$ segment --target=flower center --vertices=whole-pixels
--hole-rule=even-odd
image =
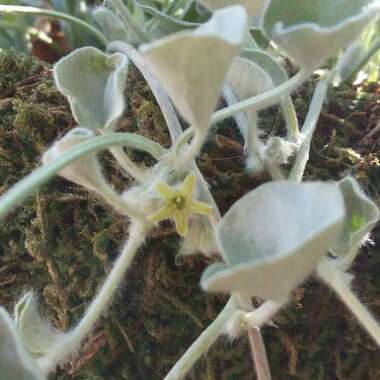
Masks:
[[[182,195],[178,195],[172,199],[172,206],[178,211],[182,211],[185,209],[186,201],[185,197],[181,196]]]

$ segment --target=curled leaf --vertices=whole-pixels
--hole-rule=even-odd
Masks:
[[[101,194],[104,189],[109,187],[101,171],[100,165],[94,153],[82,157],[60,171],[59,175],[70,181],[75,183],[99,194]],[[42,162],[46,164],[59,157],[67,151],[77,145],[89,139],[94,136],[94,132],[88,129],[77,127],[70,131],[62,138],[53,145],[42,157]]]
[[[0,308],[0,379],[7,380],[47,380],[39,369],[37,364],[24,348],[21,340],[17,333],[15,325],[12,319],[6,311],[2,308]]]
[[[338,183],[339,188],[343,195],[346,209],[346,221],[340,237],[330,248],[333,254],[340,256],[348,254],[353,251],[357,251],[361,245],[366,239],[369,233],[374,227],[380,216],[379,210],[375,203],[368,197],[360,187],[356,180],[351,177],[346,177]]]
[[[339,50],[351,44],[362,31],[371,19],[375,17],[379,8],[379,3],[375,0],[305,0],[301,2],[297,0],[271,0],[265,10],[263,17],[263,27],[265,34],[287,53],[302,67],[310,72],[319,67],[328,58],[337,54]]]
[[[57,88],[63,94],[68,98],[74,118],[81,127],[89,128],[94,130],[99,129],[112,130],[115,126],[117,121],[123,113],[125,105],[123,93],[126,85],[128,62],[125,55],[117,53],[111,55],[106,54],[95,48],[91,47],[85,47],[76,50],[67,56],[61,59],[54,67],[54,76]]]
[[[202,287],[207,291],[231,293],[236,292],[243,294],[281,302],[286,301],[292,290],[311,273],[322,256],[327,253],[328,248],[339,235],[343,225],[345,213],[343,198],[336,184],[313,182],[300,184],[288,181],[277,181],[262,185],[235,203],[217,226],[217,235],[219,246],[225,262],[211,265],[204,273],[201,280]]]
[[[47,353],[49,349],[64,337],[64,335],[55,329],[50,323],[42,318],[39,311],[37,299],[33,293],[26,293],[15,306],[15,321],[18,333],[24,346],[27,348],[30,353],[36,356],[41,356]]]
[[[142,51],[152,65],[158,77],[168,92],[177,108],[187,121],[197,128],[208,128],[211,115],[216,107],[223,83],[232,59],[238,54],[247,26],[247,14],[241,6],[233,6],[215,12],[210,20],[193,31],[186,31],[175,34],[141,47]]]

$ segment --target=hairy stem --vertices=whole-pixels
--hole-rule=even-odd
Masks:
[[[151,178],[149,174],[145,171],[139,168],[124,152],[123,148],[117,147],[113,147],[109,150],[121,167],[121,168],[134,177],[138,182],[143,183],[148,183]]]
[[[306,165],[309,159],[310,147],[311,141],[314,134],[326,95],[329,84],[328,80],[322,79],[318,84],[313,96],[313,97],[307,116],[301,131],[302,142],[288,179],[301,182],[306,168]]]
[[[54,10],[42,9],[34,7],[21,6],[5,5],[0,5],[0,13],[5,14],[27,14],[39,16],[46,16],[59,19],[73,23],[86,30],[94,36],[102,45],[106,46],[110,41],[103,35],[101,31],[84,21],[80,19],[65,13],[59,12]]]
[[[116,261],[111,272],[106,279],[99,292],[88,308],[83,317],[75,328],[61,341],[51,348],[45,356],[39,359],[39,363],[41,367],[46,374],[54,370],[57,365],[64,362],[71,354],[78,350],[83,339],[90,333],[93,328],[95,323],[100,317],[107,307],[115,292],[119,286],[139,247],[143,244],[145,237],[148,232],[150,227],[146,225],[138,223],[139,224],[132,224],[130,228],[130,235],[119,257]]]
[[[259,326],[254,326],[247,329],[247,332],[251,349],[251,352],[258,380],[271,380],[272,378],[269,365],[264,342],[261,333]],[[253,310],[253,305],[250,297],[245,297],[240,295],[236,295],[237,298],[241,306],[244,310],[249,311]]]
[[[298,87],[305,81],[308,76],[307,72],[302,69],[293,77],[287,81],[280,85],[259,95],[253,97],[228,107],[220,110],[214,113],[210,122],[214,123],[218,122],[234,115],[240,112],[250,108],[258,111],[265,108],[280,102],[283,96],[288,95]]]
[[[351,289],[348,282],[344,278],[344,273],[334,266],[334,262],[326,257],[319,263],[317,270],[318,275],[327,285],[333,289],[346,305],[353,313],[365,329],[378,345],[380,347],[380,326],[376,320],[362,303],[358,299]]]
[[[167,125],[172,141],[177,141],[183,132],[175,110],[168,95],[154,75],[149,63],[142,54],[141,54],[132,46],[124,42],[117,41],[109,44],[107,50],[112,53],[115,52],[120,52],[126,55],[139,70],[148,84],[161,110]]]
[[[233,296],[231,297],[227,304],[217,317],[201,334],[178,361],[163,380],[179,380],[183,379],[192,367],[217,339],[221,335],[226,324],[236,310],[237,304]]]
[[[145,151],[154,157],[159,158],[167,151],[159,145],[150,140],[131,133],[116,133],[102,136],[93,137],[87,141],[80,144],[69,150],[53,161],[36,169],[31,173],[18,182],[4,194],[0,198],[0,219],[4,217],[16,206],[22,203],[27,197],[31,195],[53,177],[58,174],[61,170],[76,160],[87,154],[95,152],[114,146],[121,145]]]
[[[350,69],[350,76],[345,79],[344,79],[343,83],[346,83],[352,81],[361,69],[368,64],[368,63],[371,59],[380,49],[380,37],[378,37],[373,43],[362,57],[355,63],[354,67]]]
[[[295,142],[299,139],[300,135],[299,126],[297,117],[296,113],[292,100],[290,96],[286,96],[281,102],[281,108],[286,122],[287,130],[287,138],[291,141],[295,141]]]

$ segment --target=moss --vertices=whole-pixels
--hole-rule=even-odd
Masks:
[[[176,265],[175,257],[180,242],[174,233],[157,229],[140,252],[107,313],[97,325],[93,333],[84,344],[80,355],[58,371],[51,379],[64,380],[132,380],[161,379],[190,344],[216,316],[225,302],[225,298],[206,295],[198,288],[199,278],[208,261],[199,256],[183,258],[181,266]],[[0,223],[0,303],[10,310],[23,291],[32,289],[39,293],[46,314],[59,329],[66,329],[77,322],[111,267],[120,246],[128,233],[127,220],[115,214],[100,201],[77,186],[56,178]],[[263,331],[275,380],[319,379],[374,380],[380,377],[380,367],[374,345],[338,300],[323,286],[314,281],[295,291],[292,303]],[[27,62],[18,75],[10,79],[7,67],[0,64],[0,88],[13,88],[0,101],[0,173],[1,193],[36,167],[43,152],[56,138],[74,126],[67,103],[54,88],[50,68],[35,60],[4,51],[0,56],[0,62]],[[335,124],[332,114],[342,121],[349,117],[350,107],[357,99],[356,92],[331,93],[329,107],[324,112],[331,117],[322,117],[307,173],[310,178],[338,178],[348,171],[360,178],[374,196],[379,188],[378,174],[380,165],[373,146],[359,147],[345,130],[347,123]],[[219,206],[224,213],[239,197],[267,179],[248,177],[244,171],[243,145],[231,120],[226,120],[212,135],[199,161],[199,165],[211,185]],[[251,380],[253,371],[246,337],[230,343],[225,337],[220,339],[189,374],[188,379],[205,380]],[[131,70],[128,94],[128,109],[122,124],[124,130],[135,131],[168,145],[169,139],[162,116],[145,83],[135,70]],[[366,248],[355,269],[359,276],[355,284],[362,297],[375,313],[380,311],[376,300],[380,283],[380,261],[375,248]],[[120,191],[130,184],[106,153],[101,157],[107,176]],[[271,129],[283,130],[282,118],[274,108],[265,114],[268,123],[262,126],[270,133]],[[297,95],[300,119],[306,110],[305,102],[310,96],[313,85],[308,83]],[[338,157],[336,149],[353,148],[361,157],[359,164],[353,164],[348,157]],[[367,103],[359,103],[369,120],[375,111]],[[138,159],[149,165],[149,158],[136,154]],[[335,145],[330,149],[332,135],[336,128]],[[378,231],[372,237],[378,241]]]

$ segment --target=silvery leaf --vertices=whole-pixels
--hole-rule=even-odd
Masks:
[[[301,66],[309,72],[319,67],[328,58],[337,54],[340,49],[347,46],[354,41],[368,23],[377,13],[380,4],[375,0],[301,0],[271,0],[265,10],[263,17],[263,29],[268,38],[272,40]]]
[[[99,194],[108,186],[102,174],[100,166],[95,154],[92,153],[84,156],[80,159],[75,161],[71,164],[60,171],[59,175],[70,181],[75,183]],[[43,155],[42,160],[43,164],[47,164],[60,156],[70,149],[94,136],[94,132],[88,129],[78,127],[70,131],[62,138],[58,141]]]
[[[340,237],[330,248],[333,254],[340,256],[348,254],[352,251],[356,251],[367,237],[369,232],[373,229],[379,218],[379,210],[375,203],[368,197],[360,187],[356,180],[350,177],[346,177],[337,184],[343,195],[347,215],[345,225]]]
[[[92,14],[95,20],[109,40],[113,41],[117,40],[126,41],[128,40],[128,33],[123,23],[120,19],[115,13],[108,9],[101,6],[96,8]]]
[[[3,308],[0,308],[0,379],[5,380],[47,380],[38,368],[37,365],[33,359],[23,347],[12,318],[9,315]]]
[[[288,78],[287,74],[280,64],[268,53],[260,50],[252,49],[244,49],[241,53],[241,57],[248,59],[261,68],[271,78],[273,85],[278,86],[285,82]]]
[[[197,0],[204,6],[211,11],[215,11],[223,8],[229,6],[236,5],[240,5],[244,6],[249,16],[251,17],[259,15],[262,11],[265,5],[267,0]]]
[[[111,55],[106,54],[95,48],[91,47],[85,47],[76,50],[67,56],[61,59],[54,67],[54,76],[57,88],[68,98],[74,118],[81,127],[93,129],[102,129],[109,130],[115,127],[115,124],[123,113],[125,107],[123,94],[126,84],[128,61],[124,54],[116,53]]]
[[[253,62],[245,58],[240,57],[236,57],[233,61],[227,76],[227,80],[233,91],[240,101],[247,99],[269,90],[274,87],[273,83],[269,75],[259,66]]]
[[[339,235],[343,225],[345,213],[343,198],[337,186],[332,183],[313,182],[300,184],[288,181],[277,181],[265,184],[249,193],[233,205],[217,226],[217,237],[224,262],[211,265],[204,273],[201,280],[202,287],[207,291],[228,293],[237,292],[243,294],[281,302],[286,301],[293,289],[297,286],[311,273],[322,256],[327,253],[328,248]]]
[[[39,311],[37,299],[33,293],[26,293],[16,305],[14,314],[15,322],[20,338],[23,344],[28,350],[32,354],[36,356],[41,356],[47,353],[51,347],[64,338],[64,335],[58,331],[47,321],[42,318]]]
[[[177,108],[188,122],[199,128],[208,128],[210,117],[216,106],[227,71],[232,60],[238,53],[247,27],[247,14],[241,6],[233,6],[215,12],[210,20],[193,31],[186,31],[175,34],[141,47],[142,51],[150,62],[158,77],[168,92]]]

